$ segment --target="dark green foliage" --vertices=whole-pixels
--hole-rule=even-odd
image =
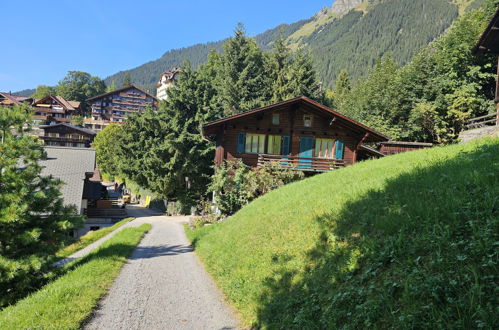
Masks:
[[[58,180],[48,177],[40,177],[41,166],[37,162],[45,156],[42,146],[36,138],[22,135],[21,125],[28,123],[31,119],[25,108],[21,107],[0,108],[0,126],[3,132],[0,146],[0,307],[13,302],[27,293],[35,289],[45,280],[49,273],[54,254],[68,238],[68,234],[81,223],[81,218],[76,215],[76,208],[64,206],[61,198],[59,189],[62,183]],[[21,136],[13,136],[9,128],[16,128]]]
[[[497,59],[490,55],[473,55],[472,50],[494,10],[474,10],[468,12],[458,19],[448,31],[429,46],[422,49],[407,66],[399,67],[388,55],[378,62],[366,78],[360,80],[349,93],[335,93],[334,97],[344,94],[335,105],[339,111],[355,119],[363,122],[395,139],[415,140],[445,143],[454,141],[462,128],[465,119],[486,114],[495,110],[493,103],[495,88],[496,65]]]
[[[122,85],[121,87],[124,88],[122,87],[127,87],[133,84],[132,83],[131,77],[129,72],[128,72],[126,73],[125,73]]]
[[[310,50],[314,55],[314,62],[321,78],[327,87],[332,87],[335,80],[341,69],[346,69],[354,79],[365,75],[367,69],[375,65],[377,59],[387,53],[391,53],[396,63],[403,64],[410,60],[416,51],[426,45],[445,30],[458,15],[457,7],[446,0],[387,0],[371,6],[366,14],[356,11],[351,12],[341,19],[332,22],[322,29],[314,33],[304,41],[309,44]]]
[[[123,128],[123,133],[121,139],[120,164],[120,170],[124,177],[149,190],[165,199],[180,201],[186,207],[194,205],[200,197],[205,193],[211,171],[213,147],[209,141],[203,138],[200,131],[204,100],[197,72],[191,70],[188,65],[184,65],[175,88],[170,90],[168,100],[160,103],[158,111],[154,112],[150,109],[144,113],[131,116]]]
[[[77,71],[69,71],[65,78],[59,82],[56,88],[56,93],[67,100],[83,102],[87,99],[105,92],[106,86],[104,82],[99,78],[95,76],[91,76],[89,73]]]

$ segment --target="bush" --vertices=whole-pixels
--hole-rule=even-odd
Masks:
[[[232,215],[245,205],[256,198],[288,183],[304,178],[304,173],[299,171],[279,169],[277,165],[267,164],[258,168],[251,168],[243,163],[240,159],[236,161],[227,161],[223,165],[216,169],[215,173],[212,177],[212,182],[208,189],[215,192],[215,200],[220,211],[224,215]]]

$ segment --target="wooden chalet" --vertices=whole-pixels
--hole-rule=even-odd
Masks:
[[[207,124],[202,128],[205,135],[216,136],[216,147],[215,162],[218,167],[224,160],[241,159],[247,165],[255,167],[271,162],[278,165],[282,168],[289,168],[303,171],[322,172],[352,164],[359,160],[382,154],[371,148],[364,148],[363,143],[376,143],[390,140],[386,136],[327,107],[305,97],[299,97],[225,118]]]
[[[32,103],[33,115],[33,121],[44,124],[48,124],[52,122],[62,122],[69,123],[74,115],[81,115],[80,102],[76,101],[69,101],[65,100],[62,96],[54,96],[50,95],[40,99],[36,100]]]
[[[90,106],[90,113],[91,117],[84,120],[85,127],[96,131],[99,131],[111,123],[123,123],[131,113],[144,112],[147,106],[151,106],[155,110],[159,101],[152,95],[133,85],[122,88],[87,99],[87,102]]]
[[[490,54],[499,55],[499,6],[495,14],[473,50],[474,53]],[[474,118],[475,121],[479,121],[482,125],[491,122],[495,122],[499,127],[499,64],[498,67],[496,84],[495,101],[497,110],[496,114],[485,116],[478,118]]]
[[[32,99],[31,98],[23,97],[11,94],[11,93],[0,92],[0,106],[13,106],[15,105],[19,106],[23,104],[24,103],[30,104],[32,103]]]
[[[89,148],[96,134],[94,131],[81,127],[66,123],[56,123],[58,124],[43,125],[38,128],[43,129],[44,133],[40,138],[43,140],[46,146],[78,147],[79,148]]]

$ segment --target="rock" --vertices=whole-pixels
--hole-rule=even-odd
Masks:
[[[351,10],[359,6],[363,1],[364,0],[335,0],[331,8],[331,11],[336,14],[343,15],[347,13]]]

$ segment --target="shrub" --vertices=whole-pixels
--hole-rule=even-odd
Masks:
[[[209,189],[215,193],[215,200],[220,211],[224,215],[232,215],[242,207],[258,197],[268,192],[286,184],[304,178],[304,173],[299,171],[279,169],[277,165],[267,164],[258,168],[251,168],[243,163],[240,159],[236,161],[228,161],[216,169],[215,173],[212,177],[212,182]]]

